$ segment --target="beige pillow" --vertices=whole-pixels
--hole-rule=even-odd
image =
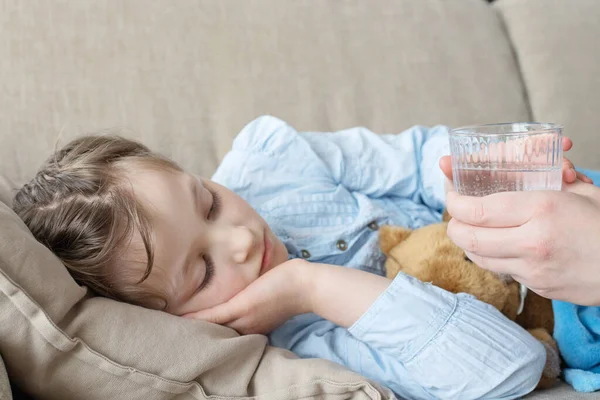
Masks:
[[[10,206],[12,203],[12,199],[14,192],[15,186],[11,180],[1,174],[0,175],[0,202]]]
[[[11,390],[6,370],[1,355],[0,358],[0,399],[12,400]],[[11,196],[11,182],[7,178],[0,174],[0,203],[10,204],[12,199]]]
[[[6,400],[10,400],[12,399],[11,390],[8,378],[4,364],[1,357],[0,358],[0,399]]]
[[[266,337],[260,335],[240,336],[228,328],[178,317],[90,295],[85,288],[79,287],[54,255],[35,240],[21,220],[5,205],[0,203],[0,352],[14,382],[38,399],[141,399],[204,399],[210,396],[237,398],[284,399],[316,398],[323,399],[368,399],[393,398],[392,394],[336,364],[317,359],[298,359],[290,352],[268,346]]]

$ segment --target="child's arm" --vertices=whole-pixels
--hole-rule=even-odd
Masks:
[[[330,191],[332,187],[342,187],[349,191],[361,193],[373,197],[394,197],[409,198],[439,210],[443,207],[444,192],[443,187],[444,178],[438,165],[439,158],[449,153],[448,146],[447,129],[441,126],[430,128],[416,126],[398,134],[376,134],[365,128],[356,128],[330,133],[317,133],[299,132],[285,122],[271,116],[263,116],[249,123],[235,139],[232,150],[225,158],[213,179],[235,190],[252,204],[259,205],[264,199],[270,199],[278,192],[310,187],[311,194],[317,190]],[[250,182],[261,182],[258,187]]]
[[[545,363],[545,351],[534,338],[491,306],[468,295],[456,295],[402,274],[392,280],[361,271],[331,265],[311,263],[301,260],[292,260],[270,271],[224,305],[198,313],[196,317],[228,325],[244,333],[263,332],[267,326],[276,326],[294,314],[315,312],[325,320],[308,313],[294,317],[271,335],[273,345],[290,349],[301,356],[326,358],[340,363],[366,376],[384,383],[397,393],[410,398],[458,398],[462,399],[517,398],[526,394],[536,386]]]
[[[545,364],[545,352],[539,342],[491,306],[466,295],[455,295],[401,273],[392,283],[386,278],[354,270],[320,264],[315,266],[311,311],[336,324],[348,328],[351,339],[333,328],[330,335],[320,339],[307,332],[305,347],[312,341],[326,340],[333,348],[362,345],[354,343],[355,339],[368,346],[359,358],[368,358],[355,364],[364,374],[372,364],[367,355],[400,361],[414,382],[437,398],[477,399],[482,398],[519,398],[534,389]],[[388,385],[401,377],[382,369]],[[295,336],[297,350],[301,342]],[[350,366],[355,362],[349,357]],[[290,340],[293,336],[279,339]],[[391,361],[389,367],[394,369]]]
[[[422,202],[433,209],[443,209],[444,194],[443,187],[444,177],[438,166],[441,157],[449,154],[448,129],[443,126],[428,127],[414,126],[398,134],[376,134],[363,127],[349,129],[328,134],[318,133],[300,133],[324,164],[335,182],[341,184],[350,190],[362,193],[372,197],[393,197],[410,198],[417,202]]]

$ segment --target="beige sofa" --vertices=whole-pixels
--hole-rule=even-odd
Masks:
[[[257,115],[271,113],[304,130],[330,130],[362,125],[378,132],[397,132],[414,124],[456,125],[505,121],[542,120],[562,123],[576,143],[570,157],[581,167],[600,169],[598,126],[600,122],[600,4],[595,0],[500,0],[492,6],[482,0],[291,1],[275,0],[104,0],[18,2],[0,0],[0,172],[18,184],[27,180],[53,148],[82,133],[118,126],[124,135],[139,139],[196,173],[210,175],[242,126]],[[337,398],[367,399],[390,398],[389,392],[355,374],[322,360],[297,360],[290,353],[267,346],[263,336],[239,337],[227,328],[189,321],[91,296],[73,282],[59,261],[37,244],[9,208],[0,203],[0,353],[11,381],[38,399],[202,399],[211,396],[266,399]],[[530,395],[531,399],[592,399],[600,396],[574,393],[564,384],[555,389]],[[0,362],[0,398],[11,397],[5,370]],[[11,198],[6,181],[0,197]]]

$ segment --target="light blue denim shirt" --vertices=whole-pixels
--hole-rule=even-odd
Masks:
[[[278,118],[267,116],[254,120],[241,131],[212,179],[233,190],[250,203],[265,219],[287,248],[290,258],[303,257],[311,261],[345,266],[384,275],[384,257],[378,247],[377,227],[386,224],[416,228],[439,221],[444,202],[443,177],[438,166],[439,157],[448,153],[447,128],[439,126],[432,128],[414,127],[398,135],[377,135],[364,128],[355,128],[332,133],[299,132]],[[390,388],[402,399],[511,399],[523,396],[535,387],[545,363],[545,351],[539,342],[492,307],[466,294],[453,294],[400,273],[363,316],[347,330],[313,314],[298,315],[270,334],[271,345],[288,349],[300,356],[325,358],[343,365]]]

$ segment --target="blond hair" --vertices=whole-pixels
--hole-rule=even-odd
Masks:
[[[38,240],[60,258],[76,281],[103,296],[152,308],[165,309],[168,304],[166,294],[139,285],[151,274],[154,258],[152,233],[148,214],[134,195],[126,172],[135,164],[166,170],[181,171],[180,167],[170,160],[152,152],[143,144],[117,136],[85,136],[71,142],[50,157],[31,181],[23,186],[16,194],[13,203],[13,208]],[[146,255],[146,268],[142,277],[132,282],[123,282],[116,278],[120,273],[116,271],[119,255],[126,249],[135,231],[140,233]]]

